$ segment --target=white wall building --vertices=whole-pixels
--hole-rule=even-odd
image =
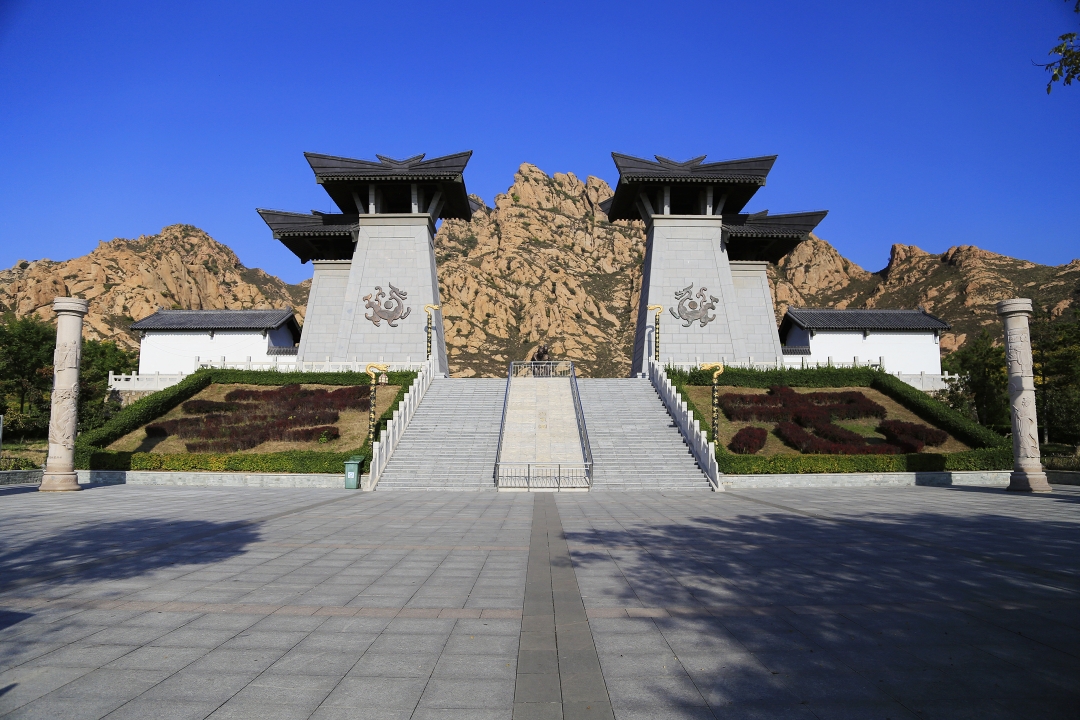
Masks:
[[[170,375],[195,372],[200,362],[227,363],[268,363],[278,359],[291,361],[295,359],[301,331],[291,308],[272,310],[161,310],[133,324],[130,328],[141,333],[139,375],[161,374]]]
[[[909,376],[924,376],[937,379],[932,385],[922,389],[936,389],[936,385],[941,384],[940,333],[950,329],[949,324],[921,309],[907,310],[856,309],[852,310],[789,308],[779,328],[785,364],[789,367],[876,365],[883,363],[886,371],[907,380]]]

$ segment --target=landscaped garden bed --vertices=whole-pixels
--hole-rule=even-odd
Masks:
[[[733,443],[739,433],[748,428],[757,428],[767,433],[757,451],[763,455],[786,454],[896,454],[921,451],[941,453],[967,451],[971,447],[941,430],[926,425],[917,415],[894,400],[871,388],[795,388],[780,386],[776,390],[722,386],[718,388],[720,396],[719,443],[732,452],[745,452],[745,442]],[[684,393],[699,410],[711,408],[712,387],[686,386]],[[711,410],[702,419],[712,438]],[[913,433],[927,437],[932,436],[933,444],[915,437]]]
[[[260,453],[302,450],[341,452],[363,446],[368,433],[370,388],[366,385],[338,387],[322,385],[298,384],[269,388],[245,384],[213,384],[153,421],[140,427],[109,445],[110,450],[164,454],[189,453]],[[401,399],[401,389],[394,384],[379,388],[376,411],[379,416]]]
[[[286,373],[211,369],[199,371],[177,385],[144,398],[122,410],[103,427],[81,435],[76,444],[76,465],[82,469],[266,472],[299,473],[342,473],[344,459],[359,454],[370,460],[368,436],[370,376],[360,373]],[[376,410],[378,421],[376,439],[417,374],[413,373],[389,373],[389,384],[378,387]]]
[[[725,385],[718,387],[720,406],[716,451],[722,473],[872,472],[923,470],[1004,470],[1011,467],[1011,450],[1006,439],[958,414],[940,402],[886,374],[868,369],[828,369],[759,371],[729,368],[721,377]],[[711,373],[699,370],[690,372],[668,370],[668,374],[706,432],[713,438]]]

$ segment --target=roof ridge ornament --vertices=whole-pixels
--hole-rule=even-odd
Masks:
[[[394,169],[407,169],[411,166],[422,161],[427,153],[422,153],[402,160],[398,160],[378,154],[376,154],[376,158],[384,165],[388,166]]]
[[[658,155],[654,155],[657,161],[666,168],[673,169],[677,169],[684,168],[688,169],[693,166],[701,165],[707,156],[703,155],[681,162],[677,161]]]

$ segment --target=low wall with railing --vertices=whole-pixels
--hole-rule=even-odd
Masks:
[[[665,368],[649,357],[648,362],[648,376],[668,411],[674,420],[699,466],[715,490],[722,490],[720,483],[720,475],[715,455],[715,444],[709,441],[706,431],[701,430],[699,421],[693,418],[687,405],[666,375]]]
[[[432,358],[420,365],[418,374],[385,428],[381,433],[378,441],[372,443],[372,456],[368,475],[362,478],[361,490],[374,490],[386,466],[415,413],[435,374],[435,360]]]
[[[208,368],[213,369],[224,369],[287,372],[365,372],[369,361],[309,361],[303,362],[275,357],[273,361],[265,362],[242,361],[236,362],[221,360],[217,361],[197,359],[193,370]],[[108,381],[110,391],[121,393],[133,392],[140,393],[156,392],[177,384],[190,375],[186,373],[166,374],[161,373],[145,374],[118,374],[110,371]],[[384,363],[390,372],[418,371],[427,363],[407,361]]]

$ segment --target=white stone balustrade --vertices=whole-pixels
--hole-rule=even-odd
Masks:
[[[431,358],[420,366],[418,375],[399,404],[387,426],[381,433],[379,439],[372,444],[369,474],[363,477],[362,490],[374,490],[384,470],[435,375],[435,358]]]
[[[699,421],[692,418],[692,414],[678,392],[667,377],[664,367],[655,362],[651,357],[647,361],[649,379],[669,412],[675,421],[693,456],[715,490],[721,491],[720,476],[715,454],[715,444],[708,439],[707,433],[700,428]],[[647,443],[647,437],[642,439]]]

